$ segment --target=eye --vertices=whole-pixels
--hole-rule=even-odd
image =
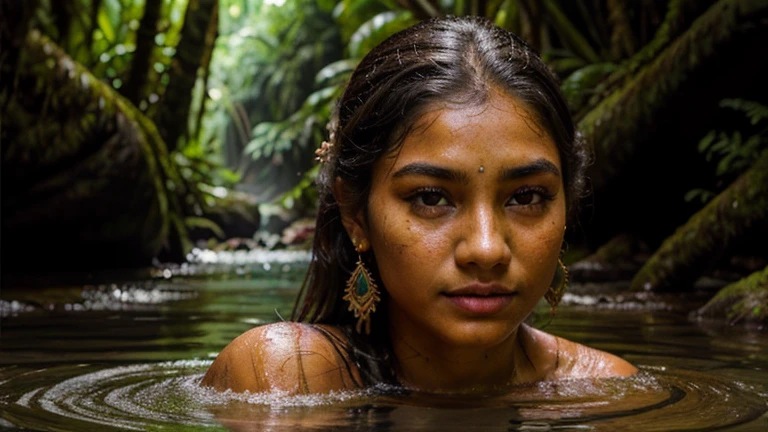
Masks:
[[[542,201],[542,197],[539,193],[532,191],[527,191],[513,195],[510,201],[510,205],[526,205],[537,204]]]
[[[413,196],[416,200],[420,201],[420,204],[427,206],[439,206],[448,205],[448,201],[443,195],[442,193],[434,191],[425,191]]]
[[[450,213],[453,209],[453,205],[450,201],[448,195],[444,190],[437,188],[421,188],[416,190],[409,196],[406,199],[410,204],[412,211],[417,215],[426,218],[436,218]]]
[[[515,192],[507,203],[507,205],[514,206],[531,206],[540,205],[547,201],[551,200],[555,197],[542,188],[525,188],[516,192]]]

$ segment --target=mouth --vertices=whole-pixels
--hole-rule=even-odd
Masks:
[[[498,284],[478,284],[470,285],[443,293],[443,294],[452,304],[465,312],[476,315],[491,315],[502,311],[513,299],[517,293],[508,288]]]
[[[462,296],[481,297],[515,295],[515,291],[503,285],[495,283],[486,284],[484,283],[473,283],[463,287],[445,292],[444,295],[450,297]]]

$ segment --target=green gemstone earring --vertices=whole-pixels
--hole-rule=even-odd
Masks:
[[[344,299],[349,302],[348,310],[353,311],[355,318],[359,318],[356,325],[356,332],[361,333],[363,322],[365,325],[365,333],[370,335],[370,314],[375,311],[376,302],[380,301],[379,291],[370,274],[364,265],[360,254],[365,249],[362,243],[356,246],[359,258],[355,268],[347,282]]]

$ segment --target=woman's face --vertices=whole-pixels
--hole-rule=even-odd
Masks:
[[[551,138],[536,122],[532,113],[514,98],[495,92],[483,106],[436,106],[420,119],[417,130],[407,137],[398,153],[382,158],[374,165],[367,217],[358,214],[352,234],[369,241],[385,288],[390,297],[389,318],[393,333],[408,334],[409,338],[458,346],[492,347],[508,339],[547,290],[554,274],[565,228],[565,201],[558,150]]]

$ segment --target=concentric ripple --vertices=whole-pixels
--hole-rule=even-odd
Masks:
[[[318,396],[288,396],[280,394],[218,393],[197,384],[211,361],[177,361],[172,362],[112,367],[89,365],[70,365],[39,369],[8,367],[0,370],[0,417],[13,426],[35,430],[214,430],[218,429],[280,431],[327,430],[421,431],[426,430],[455,431],[561,430],[652,431],[685,430],[711,430],[732,427],[736,430],[763,430],[766,425],[766,397],[747,385],[700,372],[647,367],[638,375],[629,379],[568,380],[521,387],[505,397],[474,397],[426,394],[383,388]]]

